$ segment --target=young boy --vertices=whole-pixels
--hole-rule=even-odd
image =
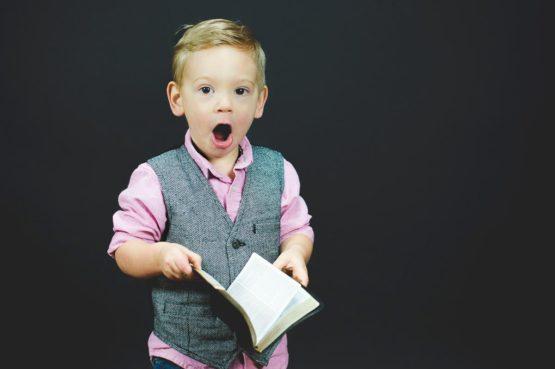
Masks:
[[[206,270],[227,288],[246,263],[252,252],[256,252],[305,286],[308,282],[307,263],[312,252],[314,235],[306,205],[300,194],[299,178],[293,166],[276,151],[251,145],[246,136],[254,118],[261,118],[269,90],[265,83],[265,55],[259,43],[246,26],[222,19],[212,19],[188,27],[175,46],[172,67],[174,80],[167,85],[167,95],[173,115],[186,117],[188,125],[184,145],[151,159],[137,167],[132,174],[128,187],[119,196],[120,209],[114,215],[114,235],[108,250],[123,272],[137,278],[153,278],[154,330],[148,340],[149,353],[154,368],[286,368],[288,363],[287,339],[286,334],[261,353],[240,346],[234,331],[213,312],[208,288],[194,276],[192,266]]]

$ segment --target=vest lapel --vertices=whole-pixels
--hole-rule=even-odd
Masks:
[[[191,173],[196,176],[198,180],[202,185],[203,191],[208,197],[216,206],[218,213],[226,219],[226,223],[230,228],[233,227],[233,223],[217,197],[213,189],[209,184],[207,179],[202,173],[200,169],[190,156],[186,150],[185,146],[183,144],[178,152],[180,160],[182,164],[183,170],[185,170],[186,174]]]
[[[237,216],[234,223],[230,218],[228,213],[219,200],[214,190],[210,185],[207,178],[205,177],[200,169],[187,152],[185,146],[181,146],[179,152],[179,156],[184,168],[189,168],[203,185],[202,185],[206,193],[208,193],[209,198],[217,205],[218,211],[221,215],[225,217],[227,223],[231,229],[231,234],[235,233],[235,229],[240,223],[244,213],[245,205],[250,195],[251,189],[251,179],[253,176],[248,174],[253,170],[257,158],[254,158],[253,163],[247,168],[246,173],[245,185],[244,185],[242,197],[240,203]],[[256,155],[254,151],[252,155]]]

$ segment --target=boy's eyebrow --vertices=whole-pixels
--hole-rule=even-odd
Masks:
[[[241,79],[236,82],[247,82],[253,85],[255,85],[255,83],[249,79],[243,78],[245,79]]]
[[[212,80],[208,77],[202,76],[197,78],[192,82],[195,83],[199,80],[204,79],[205,79],[209,81],[210,81]]]
[[[253,85],[255,85],[255,83],[251,80],[247,78],[244,78],[236,80],[237,83],[243,82],[247,82]],[[204,79],[208,81],[212,81],[212,79],[210,77],[206,76],[202,76],[197,78],[192,82],[195,83],[200,80]]]

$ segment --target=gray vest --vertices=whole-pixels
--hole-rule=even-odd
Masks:
[[[283,188],[283,158],[280,153],[267,148],[253,146],[253,163],[248,167],[239,210],[235,222],[231,220],[206,179],[183,145],[147,161],[159,178],[167,211],[165,241],[183,245],[202,256],[202,268],[217,279],[226,289],[245,265],[252,253],[256,252],[272,263],[279,255],[281,200]],[[154,313],[154,334],[179,352],[218,369],[227,369],[238,353],[244,351],[257,362],[266,366],[280,339],[259,354],[250,347],[241,347],[236,334],[214,311],[213,296],[205,283],[197,281],[171,281],[161,275],[153,281],[152,297]]]

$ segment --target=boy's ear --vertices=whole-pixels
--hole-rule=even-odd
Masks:
[[[269,91],[267,86],[265,85],[261,92],[260,93],[258,98],[256,110],[255,115],[254,117],[258,119],[262,117],[264,109],[265,104],[267,100]]]
[[[177,83],[173,81],[170,81],[167,86],[166,91],[171,110],[174,115],[178,117],[184,115],[184,111],[182,97]]]

